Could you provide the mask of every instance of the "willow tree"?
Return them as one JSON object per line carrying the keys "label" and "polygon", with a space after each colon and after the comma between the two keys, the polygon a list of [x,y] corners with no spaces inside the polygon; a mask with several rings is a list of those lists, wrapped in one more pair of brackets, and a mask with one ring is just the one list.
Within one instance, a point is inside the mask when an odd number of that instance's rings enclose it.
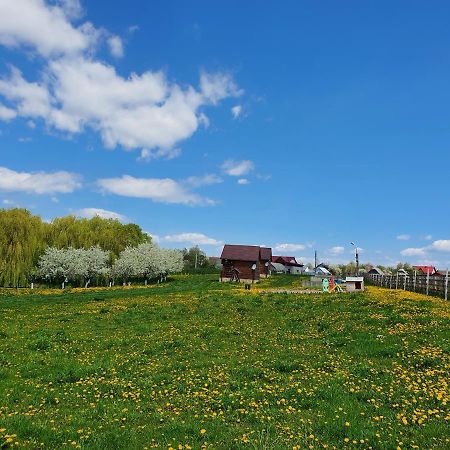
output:
{"label": "willow tree", "polygon": [[39,217],[32,215],[28,210],[16,208],[14,209],[0,210],[0,285],[7,287],[25,286],[29,284],[29,279],[32,273],[37,260],[45,245],[44,240],[45,226]]}

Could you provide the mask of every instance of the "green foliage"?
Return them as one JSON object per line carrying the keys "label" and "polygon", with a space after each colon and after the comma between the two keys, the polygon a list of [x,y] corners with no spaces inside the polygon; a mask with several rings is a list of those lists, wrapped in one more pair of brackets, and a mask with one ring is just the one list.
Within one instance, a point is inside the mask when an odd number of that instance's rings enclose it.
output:
{"label": "green foliage", "polygon": [[34,269],[40,256],[47,247],[66,248],[72,247],[88,249],[97,246],[110,253],[111,262],[128,246],[135,246],[141,243],[150,242],[150,237],[136,224],[123,224],[117,220],[95,217],[91,219],[83,219],[72,216],[54,219],[53,223],[44,223],[39,216],[34,216],[28,211],[24,209],[0,209],[0,286],[9,287],[26,286],[34,276]]}
{"label": "green foliage", "polygon": [[193,274],[197,273],[199,274],[204,273],[215,273],[220,271],[218,268],[216,263],[211,261],[206,254],[197,245],[188,249],[183,249],[184,272]]}
{"label": "green foliage", "polygon": [[[255,287],[245,292],[240,285],[218,282],[216,276],[174,276],[167,284],[137,289],[92,289],[83,294],[79,292],[0,298],[0,392],[0,448],[84,448],[93,450],[159,448],[266,449],[375,449],[448,448],[448,383],[450,364],[448,349],[448,305],[443,302],[405,293],[376,289],[363,294],[317,295],[264,294]],[[296,287],[298,277],[281,276],[264,280],[264,287]],[[12,443],[2,445],[13,434]]]}

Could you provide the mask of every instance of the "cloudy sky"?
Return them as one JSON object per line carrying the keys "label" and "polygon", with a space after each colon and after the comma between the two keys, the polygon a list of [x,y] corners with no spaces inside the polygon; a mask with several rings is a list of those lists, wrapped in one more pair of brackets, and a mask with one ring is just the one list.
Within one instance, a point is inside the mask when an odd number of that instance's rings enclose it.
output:
{"label": "cloudy sky", "polygon": [[276,253],[294,255],[308,263],[317,248],[321,261],[338,262],[352,259],[351,240],[361,247],[361,260],[390,265],[400,261],[450,265],[449,187],[450,99],[450,3],[442,1],[430,2],[291,1],[241,2],[116,0],[112,2],[96,0],[0,0],[0,207],[25,207],[47,220],[67,213],[89,218],[97,214],[137,223],[165,246],[180,247],[198,244],[210,255],[218,255],[224,242],[274,246]]}

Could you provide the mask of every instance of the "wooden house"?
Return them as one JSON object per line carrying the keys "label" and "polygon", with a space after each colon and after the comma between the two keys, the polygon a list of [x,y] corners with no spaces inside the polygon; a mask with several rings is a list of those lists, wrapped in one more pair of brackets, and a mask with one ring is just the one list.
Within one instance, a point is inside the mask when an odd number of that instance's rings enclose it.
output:
{"label": "wooden house", "polygon": [[271,273],[272,250],[271,248],[261,247],[260,250],[260,262],[261,260],[260,269],[260,277],[265,278],[269,277]]}
{"label": "wooden house", "polygon": [[[225,244],[221,255],[222,269],[220,276],[220,281],[233,281],[250,283],[259,282],[262,273],[265,277],[269,272],[269,268],[266,264],[268,255],[271,254],[271,249],[262,248],[258,246],[234,245]],[[267,271],[264,269],[267,267]]]}

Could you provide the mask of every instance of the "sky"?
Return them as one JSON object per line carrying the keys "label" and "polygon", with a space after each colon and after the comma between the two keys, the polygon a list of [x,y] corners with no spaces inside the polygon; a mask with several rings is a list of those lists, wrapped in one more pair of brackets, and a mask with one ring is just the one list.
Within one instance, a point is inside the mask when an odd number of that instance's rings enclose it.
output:
{"label": "sky", "polygon": [[294,256],[308,264],[318,250],[319,260],[331,263],[349,262],[354,255],[353,241],[360,249],[360,260],[389,266],[401,261],[445,267],[450,265],[450,211],[448,205],[450,154],[450,3],[445,1],[258,1],[105,0],[0,0],[0,208],[24,207],[46,220],[65,215],[111,217],[138,224],[162,246],[180,248],[198,245],[209,255],[218,256],[224,243],[272,246],[274,254]]}

